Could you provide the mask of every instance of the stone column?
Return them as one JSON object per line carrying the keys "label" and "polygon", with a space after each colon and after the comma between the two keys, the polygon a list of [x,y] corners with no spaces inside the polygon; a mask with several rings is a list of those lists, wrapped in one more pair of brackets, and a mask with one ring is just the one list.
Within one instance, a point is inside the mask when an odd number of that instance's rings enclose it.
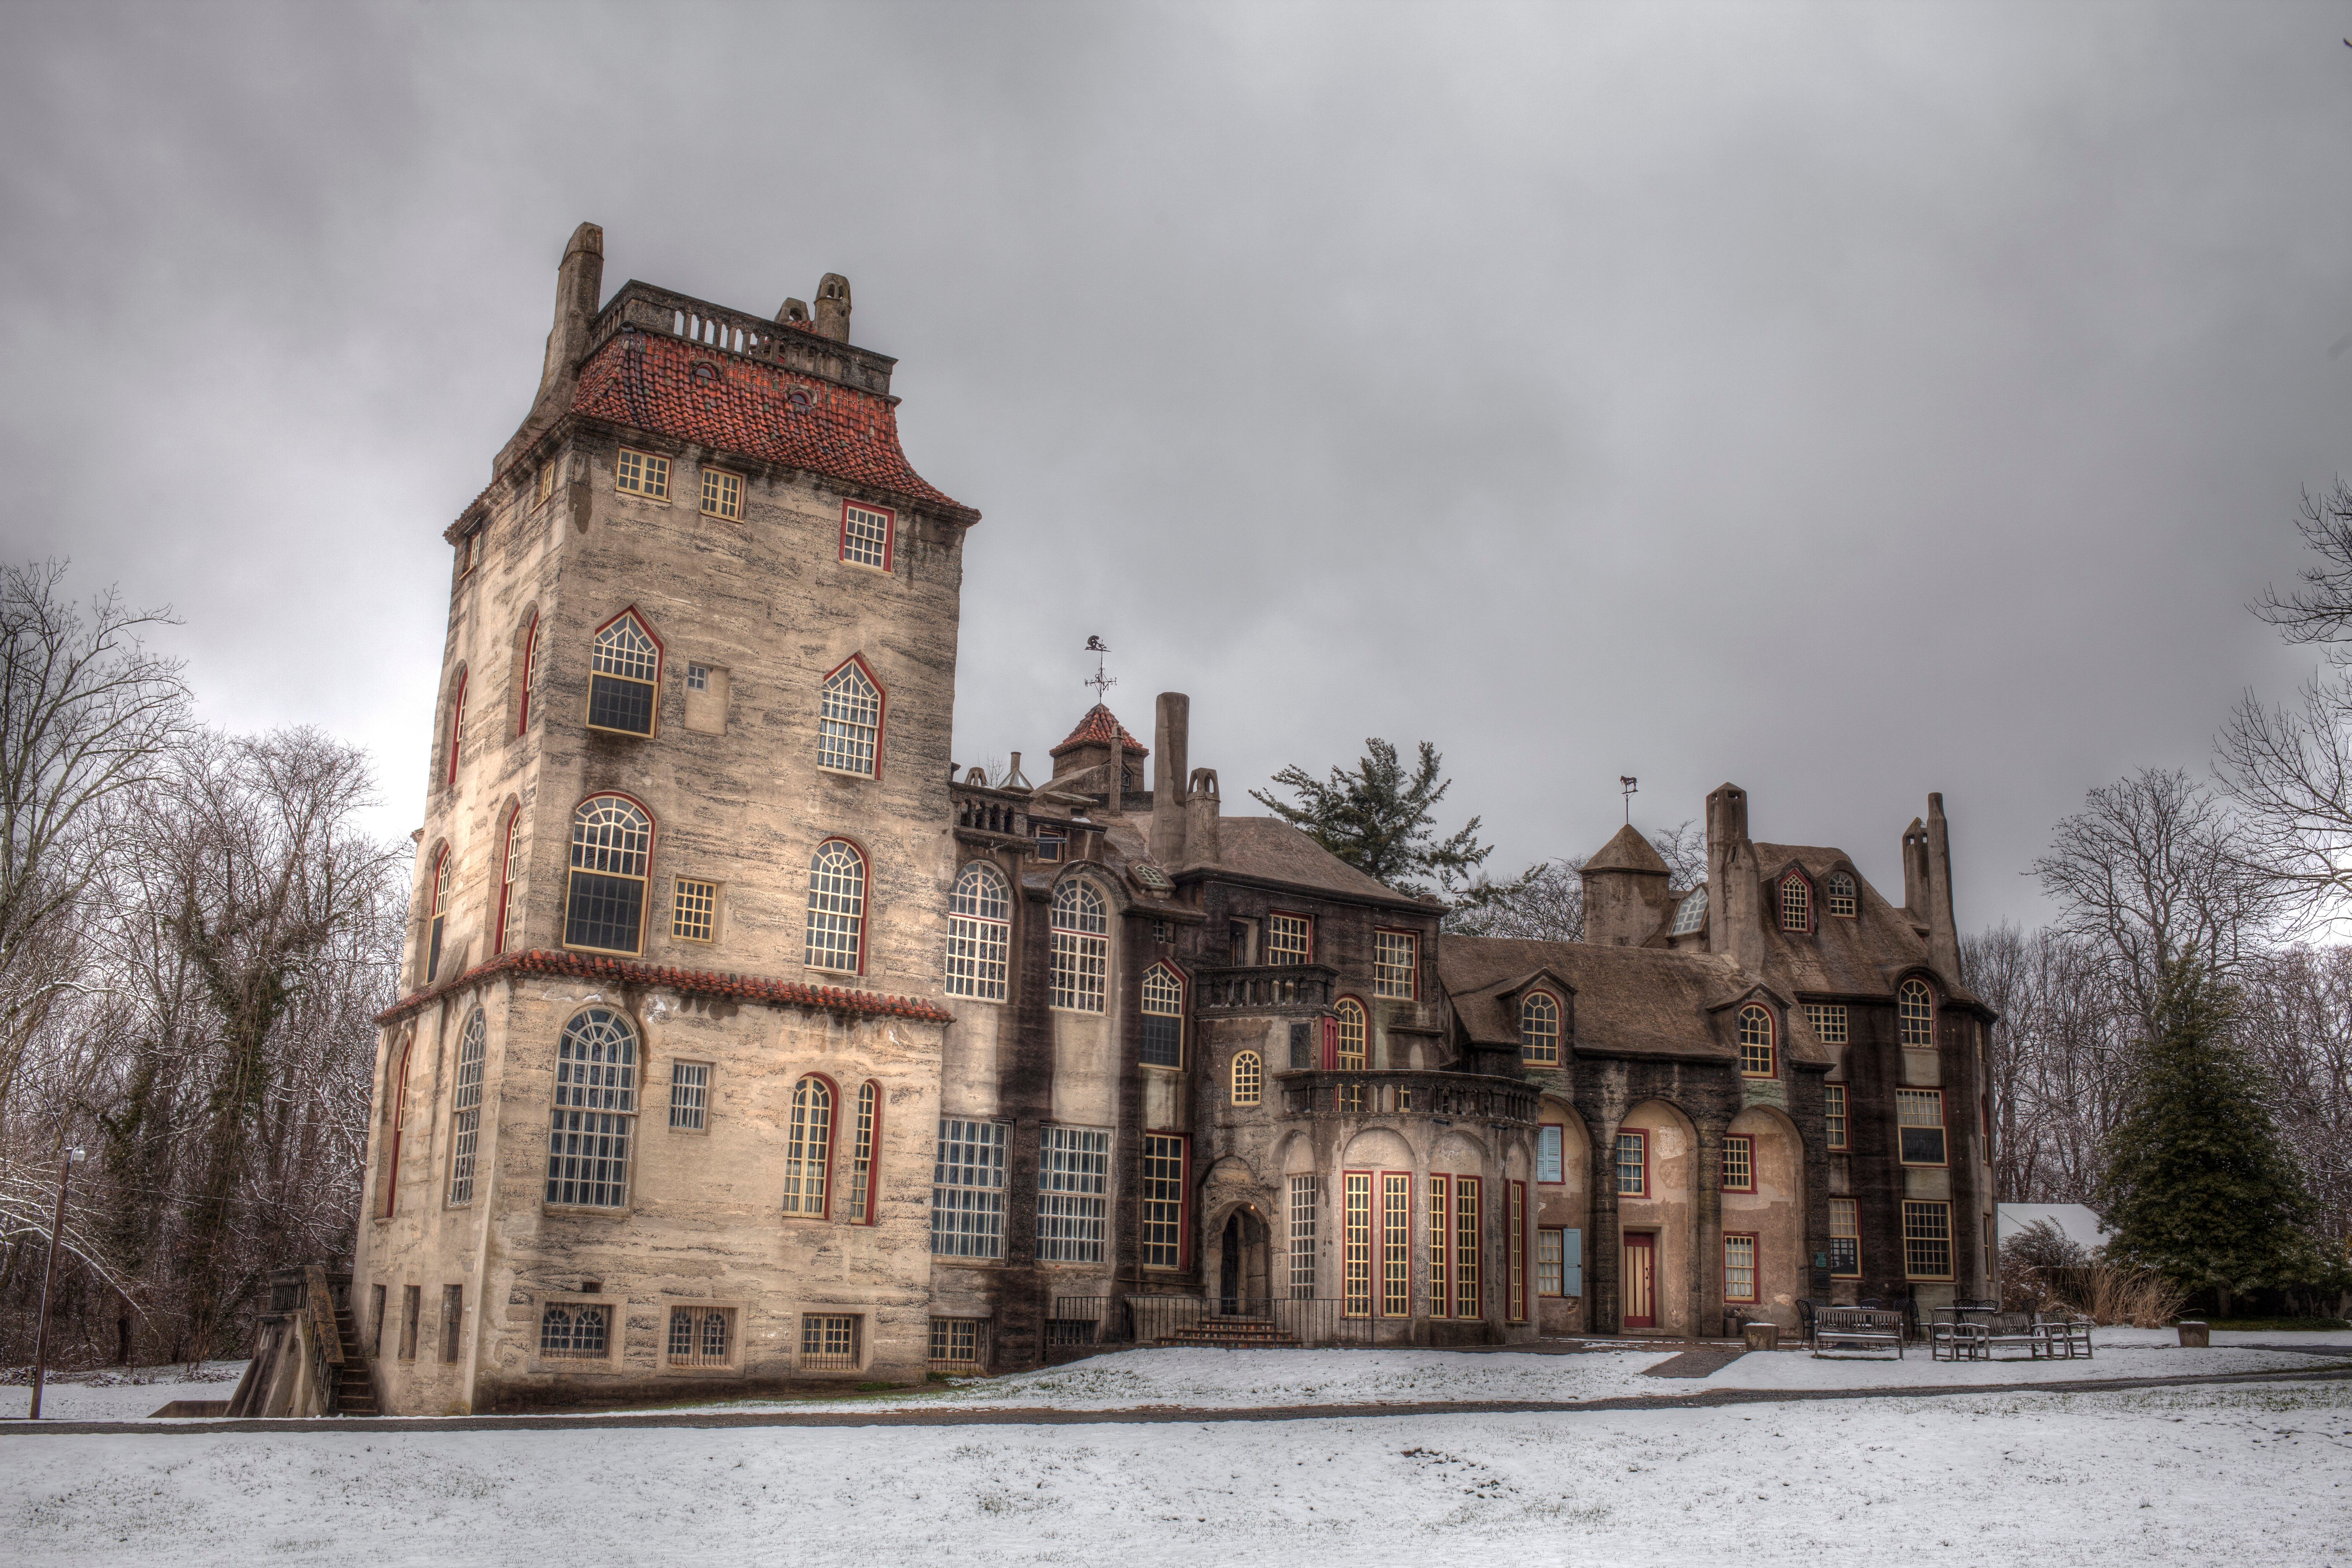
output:
{"label": "stone column", "polygon": [[1724,1317],[1723,1223],[1721,1161],[1727,1121],[1718,1116],[1695,1121],[1698,1144],[1693,1198],[1693,1250],[1691,1274],[1692,1334],[1712,1338],[1721,1331]]}
{"label": "stone column", "polygon": [[1591,1202],[1585,1260],[1585,1318],[1587,1333],[1621,1332],[1621,1277],[1622,1252],[1614,1155],[1618,1121],[1612,1119],[1594,1128],[1591,1141]]}

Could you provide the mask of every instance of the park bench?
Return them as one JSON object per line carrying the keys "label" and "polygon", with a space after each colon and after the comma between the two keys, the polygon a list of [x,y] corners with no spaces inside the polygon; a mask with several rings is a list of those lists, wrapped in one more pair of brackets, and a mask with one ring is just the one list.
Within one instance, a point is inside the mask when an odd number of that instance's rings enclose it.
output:
{"label": "park bench", "polygon": [[1871,1352],[1892,1351],[1899,1360],[1903,1357],[1906,1334],[1905,1313],[1895,1310],[1823,1306],[1816,1308],[1811,1315],[1811,1352],[1818,1359],[1826,1349],[1842,1348]]}

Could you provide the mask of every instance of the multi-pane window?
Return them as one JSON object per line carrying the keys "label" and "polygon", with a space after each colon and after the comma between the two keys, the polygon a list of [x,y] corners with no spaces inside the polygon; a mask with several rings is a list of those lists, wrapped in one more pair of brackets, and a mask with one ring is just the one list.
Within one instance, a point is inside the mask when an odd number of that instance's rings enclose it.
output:
{"label": "multi-pane window", "polygon": [[1155,964],[1146,974],[1140,987],[1140,1030],[1139,1061],[1147,1065],[1179,1068],[1182,1064],[1183,1024],[1183,986],[1176,973],[1165,964]]}
{"label": "multi-pane window", "polygon": [[1416,995],[1417,963],[1417,937],[1411,932],[1376,931],[1373,973],[1375,995],[1412,1001]]}
{"label": "multi-pane window", "polygon": [[553,462],[541,464],[536,475],[534,492],[534,505],[542,504],[548,500],[553,492],[557,465]]}
{"label": "multi-pane window", "polygon": [[1702,885],[1686,895],[1678,906],[1667,934],[1671,936],[1684,936],[1697,933],[1705,924],[1708,907],[1707,889]]}
{"label": "multi-pane window", "polygon": [[840,558],[845,561],[887,570],[890,560],[894,515],[887,510],[847,501],[845,507]]}
{"label": "multi-pane window", "polygon": [[1382,1173],[1381,1315],[1394,1318],[1411,1315],[1410,1242],[1411,1238],[1412,1178],[1409,1173]]}
{"label": "multi-pane window", "polygon": [[659,647],[634,613],[625,613],[596,633],[593,643],[588,722],[590,728],[642,735],[652,734],[656,711],[659,662]]}
{"label": "multi-pane window", "polygon": [[1724,1289],[1726,1301],[1733,1302],[1753,1302],[1757,1300],[1757,1236],[1749,1234],[1728,1234],[1724,1237]]}
{"label": "multi-pane window", "polygon": [[1351,998],[1342,998],[1335,1008],[1337,1026],[1335,1065],[1339,1071],[1361,1071],[1367,1067],[1366,1015],[1362,1005]]}
{"label": "multi-pane window", "polygon": [[1318,1278],[1317,1253],[1319,1192],[1318,1178],[1310,1173],[1288,1177],[1288,1280],[1290,1300],[1315,1300]]}
{"label": "multi-pane window", "polygon": [[478,1145],[485,1054],[486,1017],[478,1006],[468,1017],[460,1040],[452,1104],[452,1143],[448,1205],[464,1206],[472,1201]]}
{"label": "multi-pane window", "polygon": [[1004,1194],[1005,1126],[998,1122],[944,1118],[940,1119],[931,1217],[930,1249],[935,1256],[968,1258],[1003,1257]]}
{"label": "multi-pane window", "polygon": [[518,806],[509,814],[500,860],[500,880],[495,921],[492,948],[493,953],[506,951],[519,844],[520,810]]}
{"label": "multi-pane window", "polygon": [[1772,1021],[1768,1011],[1761,1006],[1751,1005],[1741,1008],[1736,1021],[1741,1076],[1769,1078],[1777,1076]]}
{"label": "multi-pane window", "polygon": [[1811,929],[1811,892],[1810,886],[1802,877],[1792,873],[1782,879],[1779,886],[1780,921],[1782,930],[1792,932],[1806,932]]}
{"label": "multi-pane window", "polygon": [[666,458],[623,447],[618,452],[615,472],[615,488],[617,491],[656,499],[666,499],[668,494],[669,460]]}
{"label": "multi-pane window", "polygon": [[1561,1228],[1539,1227],[1537,1233],[1536,1265],[1537,1292],[1540,1297],[1559,1297],[1565,1294],[1565,1233]]}
{"label": "multi-pane window", "polygon": [[1896,1094],[1901,1163],[1907,1165],[1940,1166],[1947,1163],[1947,1138],[1942,1092],[1938,1089],[1898,1089]]}
{"label": "multi-pane window", "polygon": [[870,1080],[861,1086],[856,1102],[850,1169],[850,1187],[847,1217],[854,1223],[875,1224],[877,1194],[874,1173],[879,1117],[879,1085]]}
{"label": "multi-pane window", "polygon": [[1451,1235],[1450,1214],[1451,1177],[1434,1173],[1428,1179],[1428,1238],[1426,1248],[1428,1266],[1429,1315],[1436,1319],[1449,1316],[1451,1304],[1448,1242]]}
{"label": "multi-pane window", "polygon": [[1507,1184],[1507,1316],[1511,1321],[1525,1321],[1528,1316],[1526,1262],[1526,1185],[1525,1182],[1512,1181]]}
{"label": "multi-pane window", "polygon": [[1454,1317],[1471,1319],[1483,1316],[1481,1266],[1481,1184],[1475,1177],[1457,1176],[1454,1182]]}
{"label": "multi-pane window", "polygon": [[946,978],[948,994],[991,1001],[1005,1001],[1009,984],[1010,893],[1003,876],[990,865],[977,861],[968,864],[959,875],[951,895]]}
{"label": "multi-pane window", "polygon": [[1841,1083],[1828,1083],[1823,1086],[1824,1131],[1828,1148],[1842,1151],[1850,1148],[1847,1101],[1847,1086]]}
{"label": "multi-pane window", "polygon": [[636,1045],[634,1028],[620,1013],[596,1005],[573,1016],[562,1035],[553,1100],[545,1202],[555,1205],[620,1208],[627,1202],[629,1147],[636,1112],[635,1063]]}
{"label": "multi-pane window", "polygon": [[1900,1045],[1909,1048],[1932,1049],[1935,1046],[1933,994],[1927,984],[1917,979],[1905,981],[1897,993],[1897,1011]]}
{"label": "multi-pane window", "polygon": [[1749,1135],[1727,1135],[1724,1142],[1721,1158],[1721,1187],[1726,1192],[1749,1193],[1755,1190],[1755,1180],[1753,1138]]}
{"label": "multi-pane window", "polygon": [[428,984],[436,977],[441,954],[446,923],[449,877],[449,855],[446,847],[436,856],[432,882],[427,959],[425,976]]}
{"label": "multi-pane window", "polygon": [[1311,961],[1311,921],[1305,917],[1275,912],[1268,918],[1266,963],[1280,965],[1303,964]]}
{"label": "multi-pane window", "polygon": [[709,685],[709,668],[701,664],[689,663],[687,668],[685,684],[688,691],[708,691]]}
{"label": "multi-pane window", "polygon": [[644,810],[622,795],[598,795],[582,803],[573,816],[564,938],[567,946],[635,955],[641,949],[652,825]]}
{"label": "multi-pane window", "polygon": [[883,701],[878,689],[858,660],[853,658],[826,678],[821,690],[818,767],[825,770],[868,777],[876,776]]}
{"label": "multi-pane window", "polygon": [[1250,1050],[1236,1052],[1232,1061],[1230,1093],[1231,1104],[1239,1107],[1254,1107],[1262,1103],[1264,1079],[1263,1059],[1259,1053]]}
{"label": "multi-pane window", "polygon": [[1617,1135],[1615,1148],[1615,1169],[1618,1194],[1622,1196],[1647,1196],[1646,1134],[1638,1131],[1621,1131]]}
{"label": "multi-pane window", "polygon": [[1087,880],[1074,875],[1056,888],[1050,909],[1051,939],[1050,1004],[1053,1008],[1098,1014],[1105,1010],[1105,986],[1108,965],[1108,920],[1103,899]]}
{"label": "multi-pane window", "polygon": [[711,1063],[674,1060],[672,1065],[667,1126],[677,1131],[701,1131],[707,1130]]}
{"label": "multi-pane window", "polygon": [[1183,1228],[1185,1204],[1186,1156],[1185,1139],[1177,1135],[1148,1134],[1142,1139],[1140,1196],[1140,1237],[1144,1268],[1178,1269],[1183,1266]]}
{"label": "multi-pane window", "polygon": [[714,1368],[729,1366],[733,1339],[733,1309],[673,1306],[670,1310],[667,1351],[667,1364],[680,1367]]}
{"label": "multi-pane window", "polygon": [[1850,1038],[1848,1009],[1843,1004],[1806,1004],[1805,1008],[1807,1017],[1818,1038],[1827,1045],[1845,1045]]}
{"label": "multi-pane window", "polygon": [[1853,919],[1858,917],[1858,888],[1854,878],[1843,872],[1832,872],[1826,880],[1825,903],[1827,913],[1833,917]]}
{"label": "multi-pane window", "polygon": [[1530,1064],[1557,1065],[1560,1059],[1560,1022],[1559,1003],[1548,992],[1536,991],[1523,998],[1520,1008],[1520,1028],[1523,1060]]}
{"label": "multi-pane window", "polygon": [[1036,1226],[1036,1258],[1044,1263],[1099,1263],[1105,1260],[1110,1139],[1109,1131],[1047,1125],[1042,1131],[1039,1158]]}
{"label": "multi-pane window", "polygon": [[701,472],[701,510],[703,514],[731,521],[741,517],[742,480],[740,476],[727,471],[706,468]]}
{"label": "multi-pane window", "polygon": [[1343,1173],[1342,1251],[1343,1275],[1342,1305],[1344,1317],[1361,1318],[1371,1316],[1370,1260],[1371,1257],[1370,1173],[1352,1172]]}
{"label": "multi-pane window", "polygon": [[1832,1197],[1829,1205],[1829,1247],[1832,1275],[1837,1278],[1859,1278],[1861,1274],[1858,1225],[1858,1199]]}
{"label": "multi-pane window", "polygon": [[454,785],[457,779],[464,744],[467,676],[461,673],[452,700],[446,749],[447,753],[445,784]]}
{"label": "multi-pane window", "polygon": [[1538,1183],[1545,1184],[1561,1184],[1564,1181],[1564,1125],[1555,1123],[1539,1125],[1536,1160]]}
{"label": "multi-pane window", "polygon": [[705,942],[713,941],[718,885],[709,881],[681,878],[676,881],[673,922],[673,936],[679,939]]}
{"label": "multi-pane window", "polygon": [[610,1339],[611,1307],[604,1304],[551,1303],[543,1309],[538,1353],[542,1357],[560,1359],[604,1359],[607,1354]]}
{"label": "multi-pane window", "polygon": [[984,1367],[986,1358],[987,1325],[986,1320],[935,1317],[929,1320],[928,1370],[935,1372],[978,1372]]}
{"label": "multi-pane window", "polygon": [[824,1079],[809,1074],[795,1083],[791,1106],[784,1167],[782,1206],[786,1215],[822,1216],[827,1213],[829,1170],[835,1106],[833,1087]]}
{"label": "multi-pane window", "polygon": [[1947,1202],[1905,1200],[1902,1205],[1906,1271],[1907,1279],[1949,1279],[1953,1274],[1950,1219],[1950,1205]]}
{"label": "multi-pane window", "polygon": [[518,682],[516,734],[527,733],[530,716],[530,703],[536,669],[536,649],[539,629],[538,616],[534,613],[525,635]]}
{"label": "multi-pane window", "polygon": [[861,970],[863,921],[866,889],[866,866],[862,856],[845,841],[835,839],[821,843],[811,858],[803,962],[814,969],[856,973]]}
{"label": "multi-pane window", "polygon": [[832,1314],[803,1314],[799,1367],[806,1371],[853,1371],[857,1369],[859,1318],[854,1315]]}

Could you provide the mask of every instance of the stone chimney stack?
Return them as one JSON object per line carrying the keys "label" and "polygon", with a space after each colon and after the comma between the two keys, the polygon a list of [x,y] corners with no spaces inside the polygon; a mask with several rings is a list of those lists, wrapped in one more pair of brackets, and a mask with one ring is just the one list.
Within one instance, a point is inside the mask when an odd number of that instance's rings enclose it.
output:
{"label": "stone chimney stack", "polygon": [[842,275],[828,272],[820,282],[814,311],[814,327],[818,335],[845,343],[850,340],[851,296],[849,281]]}
{"label": "stone chimney stack", "polygon": [[1183,864],[1187,834],[1189,696],[1176,692],[1163,692],[1157,698],[1150,851],[1152,860],[1165,868]]}
{"label": "stone chimney stack", "polygon": [[1730,957],[1750,974],[1761,973],[1764,955],[1760,874],[1753,844],[1748,837],[1748,801],[1745,791],[1727,782],[1706,797],[1709,889],[1709,952]]}
{"label": "stone chimney stack", "polygon": [[546,342],[541,378],[531,408],[520,428],[493,461],[494,479],[567,409],[576,386],[578,368],[587,351],[589,332],[602,296],[603,234],[600,226],[584,222],[576,226],[560,264],[552,325]]}
{"label": "stone chimney stack", "polygon": [[1926,830],[1926,873],[1927,919],[1930,961],[1941,976],[1953,984],[1960,982],[1960,962],[1954,910],[1948,830],[1940,793],[1930,793]]}
{"label": "stone chimney stack", "polygon": [[1216,864],[1221,858],[1220,828],[1221,807],[1216,771],[1209,768],[1192,769],[1187,784],[1185,853],[1191,864]]}
{"label": "stone chimney stack", "polygon": [[1905,885],[1905,911],[1914,923],[1924,926],[1928,923],[1928,871],[1927,830],[1920,819],[1915,818],[1903,834],[1902,853]]}

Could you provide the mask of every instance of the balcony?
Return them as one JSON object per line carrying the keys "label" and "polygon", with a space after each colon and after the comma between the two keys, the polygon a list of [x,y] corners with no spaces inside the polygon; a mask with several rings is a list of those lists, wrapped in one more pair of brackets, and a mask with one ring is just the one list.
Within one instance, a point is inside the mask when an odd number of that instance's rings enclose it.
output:
{"label": "balcony", "polygon": [[1329,1009],[1336,995],[1337,970],[1320,964],[1287,964],[1202,969],[1195,981],[1194,1009],[1204,1017],[1223,1014],[1321,1013]]}
{"label": "balcony", "polygon": [[957,837],[961,841],[990,847],[1024,847],[1031,844],[1027,791],[1008,791],[973,784],[950,783],[950,789]]}
{"label": "balcony", "polygon": [[1294,1071],[1275,1075],[1282,1094],[1282,1114],[1285,1118],[1383,1116],[1406,1116],[1532,1127],[1538,1117],[1538,1090],[1522,1080],[1465,1073],[1400,1069]]}

